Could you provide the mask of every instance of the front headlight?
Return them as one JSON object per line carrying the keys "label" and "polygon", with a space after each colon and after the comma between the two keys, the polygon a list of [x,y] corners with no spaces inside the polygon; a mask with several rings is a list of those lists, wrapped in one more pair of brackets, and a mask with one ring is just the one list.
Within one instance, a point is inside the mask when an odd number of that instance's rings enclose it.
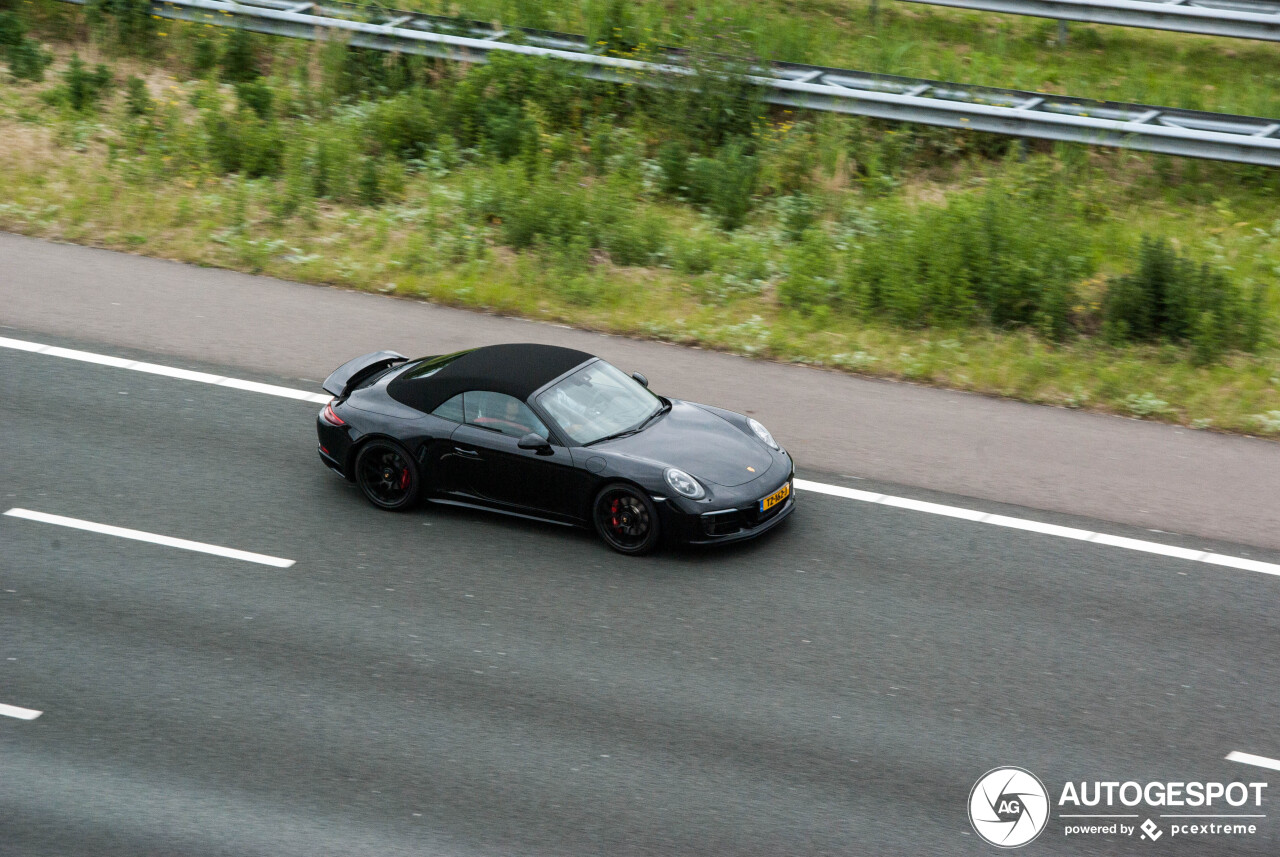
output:
{"label": "front headlight", "polygon": [[678,468],[668,468],[664,473],[667,484],[677,493],[690,499],[702,499],[705,495],[705,490],[693,477]]}
{"label": "front headlight", "polygon": [[780,450],[779,446],[770,433],[761,423],[752,418],[748,418],[747,422],[754,434],[763,442],[774,450]]}

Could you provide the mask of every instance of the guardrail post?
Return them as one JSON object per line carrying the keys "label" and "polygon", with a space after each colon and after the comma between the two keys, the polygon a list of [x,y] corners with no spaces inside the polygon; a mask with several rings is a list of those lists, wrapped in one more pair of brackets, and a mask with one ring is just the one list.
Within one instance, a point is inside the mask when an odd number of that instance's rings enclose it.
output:
{"label": "guardrail post", "polygon": [[1059,47],[1065,47],[1068,40],[1068,26],[1066,20],[1060,19],[1058,21],[1057,34],[1057,43]]}

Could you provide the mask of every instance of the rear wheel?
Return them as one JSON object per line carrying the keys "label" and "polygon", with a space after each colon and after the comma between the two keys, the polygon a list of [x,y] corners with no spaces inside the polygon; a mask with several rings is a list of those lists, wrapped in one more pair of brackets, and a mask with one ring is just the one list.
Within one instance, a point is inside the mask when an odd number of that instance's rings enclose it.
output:
{"label": "rear wheel", "polygon": [[660,524],[654,504],[645,494],[632,486],[623,484],[614,484],[605,487],[597,496],[593,509],[593,518],[596,531],[608,546],[621,553],[629,555],[641,555],[651,552],[658,545]]}
{"label": "rear wheel", "polygon": [[368,500],[379,508],[392,511],[402,511],[412,506],[420,494],[421,484],[418,467],[412,456],[400,445],[390,441],[374,440],[363,446],[357,456],[354,469],[357,483]]}

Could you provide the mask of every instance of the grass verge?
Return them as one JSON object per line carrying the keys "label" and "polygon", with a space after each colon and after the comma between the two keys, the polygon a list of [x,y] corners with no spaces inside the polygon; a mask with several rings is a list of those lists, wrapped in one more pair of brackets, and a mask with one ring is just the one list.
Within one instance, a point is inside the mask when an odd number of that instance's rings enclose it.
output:
{"label": "grass verge", "polygon": [[[235,45],[225,33],[157,23],[152,58],[121,56],[69,14],[53,8],[43,23],[56,59],[43,82],[0,87],[0,226],[17,232],[318,283],[327,283],[860,373],[1231,431],[1280,435],[1280,355],[1273,339],[1280,295],[1260,292],[1261,335],[1250,354],[1221,346],[1206,359],[1180,338],[1114,345],[1103,336],[1106,296],[1118,275],[1134,270],[1142,236],[1157,235],[1244,289],[1268,284],[1280,269],[1280,226],[1272,202],[1280,180],[1272,171],[1066,146],[1020,150],[1001,139],[831,117],[732,114],[736,101],[652,104],[626,91],[579,87],[547,71],[537,88],[523,85],[531,70],[479,75],[437,65],[410,67],[344,49],[261,39]],[[1014,236],[1000,252],[964,237],[988,209],[996,226],[987,237]],[[72,50],[86,59],[73,71]]]}

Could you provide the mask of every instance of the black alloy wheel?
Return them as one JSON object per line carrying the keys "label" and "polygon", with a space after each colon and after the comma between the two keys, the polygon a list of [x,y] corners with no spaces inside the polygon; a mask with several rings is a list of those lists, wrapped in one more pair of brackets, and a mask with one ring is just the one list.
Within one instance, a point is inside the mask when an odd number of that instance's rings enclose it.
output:
{"label": "black alloy wheel", "polygon": [[418,468],[411,455],[400,445],[390,441],[374,440],[362,447],[358,453],[354,469],[357,483],[369,501],[379,508],[392,511],[401,511],[411,507],[419,495],[421,488]]}
{"label": "black alloy wheel", "polygon": [[621,553],[629,555],[642,555],[650,552],[657,546],[659,539],[659,522],[656,510],[651,500],[636,488],[622,484],[614,484],[605,487],[597,496],[594,506],[593,517],[596,530],[608,546]]}

